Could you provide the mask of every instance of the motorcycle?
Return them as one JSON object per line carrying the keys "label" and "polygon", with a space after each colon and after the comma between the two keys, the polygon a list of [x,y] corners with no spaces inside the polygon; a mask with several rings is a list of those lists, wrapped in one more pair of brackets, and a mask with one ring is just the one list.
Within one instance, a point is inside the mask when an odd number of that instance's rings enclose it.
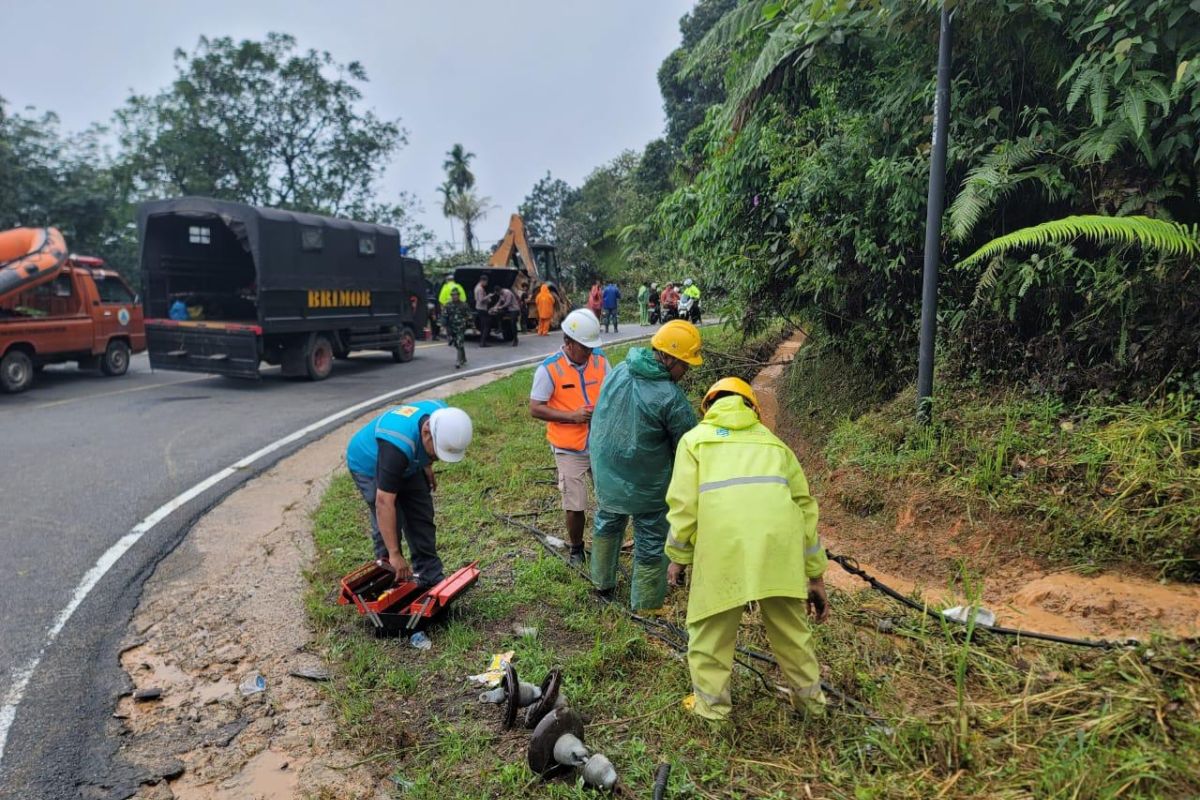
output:
{"label": "motorcycle", "polygon": [[698,324],[701,319],[700,305],[698,300],[684,294],[680,299],[678,316],[694,324]]}

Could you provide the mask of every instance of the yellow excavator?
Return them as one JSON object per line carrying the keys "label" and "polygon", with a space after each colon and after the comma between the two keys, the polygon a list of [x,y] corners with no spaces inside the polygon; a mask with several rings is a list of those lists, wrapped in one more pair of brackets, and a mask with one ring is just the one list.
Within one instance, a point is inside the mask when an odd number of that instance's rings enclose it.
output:
{"label": "yellow excavator", "polygon": [[557,327],[572,308],[563,287],[555,246],[541,242],[529,242],[523,220],[519,214],[512,214],[504,237],[485,265],[462,266],[455,269],[455,280],[467,289],[469,305],[473,296],[473,287],[481,275],[488,274],[491,287],[505,286],[526,299],[526,315],[525,325],[528,330],[537,324],[537,313],[534,299],[543,283],[547,284],[555,298],[555,310],[551,327]]}

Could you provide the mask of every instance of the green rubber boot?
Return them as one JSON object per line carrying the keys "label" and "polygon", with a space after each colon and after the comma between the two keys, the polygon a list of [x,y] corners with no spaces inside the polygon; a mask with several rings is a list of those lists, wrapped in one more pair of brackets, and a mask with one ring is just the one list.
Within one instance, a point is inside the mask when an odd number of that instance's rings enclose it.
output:
{"label": "green rubber boot", "polygon": [[667,590],[667,569],[668,561],[665,555],[654,561],[634,559],[631,592],[631,606],[634,611],[657,610],[663,607]]}
{"label": "green rubber boot", "polygon": [[593,536],[590,560],[590,572],[593,583],[598,590],[605,591],[615,588],[618,562],[622,543],[622,533],[615,536],[601,535],[597,533]]}

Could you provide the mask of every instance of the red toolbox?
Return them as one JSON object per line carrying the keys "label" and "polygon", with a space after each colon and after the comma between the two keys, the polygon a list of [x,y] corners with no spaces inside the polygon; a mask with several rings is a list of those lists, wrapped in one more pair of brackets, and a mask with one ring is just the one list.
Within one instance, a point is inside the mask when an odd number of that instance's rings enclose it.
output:
{"label": "red toolbox", "polygon": [[454,600],[478,580],[480,572],[476,561],[461,568],[431,587],[423,587],[414,580],[393,586],[393,574],[381,562],[371,561],[341,578],[338,605],[355,605],[360,614],[366,616],[380,635],[391,635],[418,630],[440,615]]}

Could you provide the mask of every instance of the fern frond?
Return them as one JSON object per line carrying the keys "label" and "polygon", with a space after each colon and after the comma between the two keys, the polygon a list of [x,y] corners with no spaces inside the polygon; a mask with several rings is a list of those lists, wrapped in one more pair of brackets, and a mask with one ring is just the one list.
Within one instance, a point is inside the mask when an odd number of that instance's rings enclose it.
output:
{"label": "fern frond", "polygon": [[965,241],[988,209],[997,202],[1010,194],[1024,181],[1037,180],[1048,190],[1053,190],[1053,171],[1042,167],[1016,172],[1039,157],[1042,152],[1031,137],[1003,143],[983,158],[980,164],[969,171],[958,194],[950,206],[950,233],[952,240]]}
{"label": "fern frond", "polygon": [[738,80],[729,96],[725,112],[730,114],[733,130],[740,130],[748,120],[750,114],[763,98],[775,90],[788,70],[795,68],[803,69],[812,60],[816,50],[812,45],[797,53],[797,49],[805,43],[805,37],[796,31],[793,26],[785,23],[774,28],[752,65]]}
{"label": "fern frond", "polygon": [[[1093,77],[1092,70],[1081,70],[1076,76],[1068,95],[1066,103],[1066,109],[1069,113],[1079,101],[1094,79]],[[1072,71],[1077,69],[1083,56],[1080,57],[1072,67]]]}
{"label": "fern frond", "polygon": [[1114,217],[1087,215],[1062,218],[1012,232],[991,241],[957,264],[957,268],[966,268],[1015,250],[1040,247],[1050,243],[1067,243],[1080,238],[1096,242],[1139,246],[1158,251],[1167,256],[1200,255],[1200,230],[1195,226],[1189,227],[1176,223],[1142,216]]}
{"label": "fern frond", "polygon": [[1125,89],[1122,105],[1122,110],[1133,131],[1135,138],[1140,139],[1146,130],[1147,122],[1147,111],[1146,96],[1140,86],[1132,85]]}
{"label": "fern frond", "polygon": [[1096,125],[1103,125],[1108,105],[1108,75],[1103,69],[1095,68],[1092,73],[1093,77],[1090,99],[1092,116]]}
{"label": "fern frond", "polygon": [[972,302],[973,306],[978,304],[982,299],[985,293],[991,290],[997,283],[1000,272],[1004,265],[1004,260],[1000,257],[995,257],[991,261],[980,277],[977,283]]}
{"label": "fern frond", "polygon": [[681,77],[688,77],[702,64],[710,60],[720,53],[736,44],[765,22],[764,11],[771,4],[773,0],[749,0],[724,14],[691,50],[680,70]]}

